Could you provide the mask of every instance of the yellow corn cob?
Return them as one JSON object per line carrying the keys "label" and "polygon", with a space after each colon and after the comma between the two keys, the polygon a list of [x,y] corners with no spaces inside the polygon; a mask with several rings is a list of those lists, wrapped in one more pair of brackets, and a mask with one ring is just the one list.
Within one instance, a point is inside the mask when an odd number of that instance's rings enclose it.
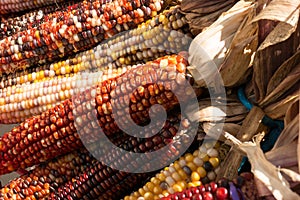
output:
{"label": "yellow corn cob", "polygon": [[126,196],[123,200],[136,200],[142,198],[146,200],[155,199],[159,199],[170,194],[174,194],[176,192],[181,192],[186,189],[192,187],[200,186],[215,180],[219,165],[221,160],[224,159],[224,153],[228,152],[228,147],[224,146],[225,145],[220,146],[220,144],[213,141],[202,144],[197,150],[192,153],[188,153],[183,156],[150,179],[146,184],[135,192],[133,192],[130,196]]}

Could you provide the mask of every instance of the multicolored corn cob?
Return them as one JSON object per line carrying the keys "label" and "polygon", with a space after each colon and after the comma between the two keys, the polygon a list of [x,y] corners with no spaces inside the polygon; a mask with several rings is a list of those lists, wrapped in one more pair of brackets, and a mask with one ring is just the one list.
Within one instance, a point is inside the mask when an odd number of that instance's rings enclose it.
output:
{"label": "multicolored corn cob", "polygon": [[20,177],[10,181],[7,185],[0,189],[0,199],[6,200],[13,199],[40,199],[44,198],[54,191],[60,186],[73,178],[76,174],[80,174],[82,172],[88,167],[92,165],[96,160],[85,150],[81,150],[62,156],[58,157],[51,161],[47,163],[42,164],[38,166],[24,175]]}
{"label": "multicolored corn cob", "polygon": [[146,22],[141,24],[137,28],[108,40],[94,48],[77,54],[72,58],[57,62],[40,66],[31,67],[25,70],[19,71],[13,74],[3,75],[0,82],[0,88],[4,88],[9,86],[37,81],[42,81],[44,77],[52,77],[87,70],[94,70],[99,71],[110,65],[113,67],[123,67],[126,65],[132,65],[149,61],[163,56],[168,54],[172,54],[187,50],[191,39],[189,36],[188,26],[184,16],[179,11],[179,6],[176,6],[164,11]]}
{"label": "multicolored corn cob", "polygon": [[254,177],[252,173],[247,172],[242,174],[232,181],[226,180],[228,179],[223,179],[217,182],[211,182],[204,185],[199,186],[195,187],[192,187],[181,192],[177,192],[168,196],[160,198],[162,200],[172,200],[176,199],[187,200],[225,200],[229,199],[238,200],[243,200],[245,199],[250,200],[254,200],[259,199],[257,193],[256,187],[254,181]]}
{"label": "multicolored corn cob", "polygon": [[24,15],[13,17],[10,16],[1,18],[0,33],[0,39],[10,36],[17,33],[18,32],[24,31],[30,28],[36,27],[40,24],[46,22],[50,19],[52,19],[56,16],[51,15],[50,13],[56,12],[69,9],[70,11],[72,7],[68,7],[77,3],[82,0],[69,0],[64,2],[59,2],[59,6],[56,2],[56,5],[52,5],[40,8],[38,10],[34,10],[29,12],[26,12]]}
{"label": "multicolored corn cob", "polygon": [[[75,177],[68,183],[61,187],[50,195],[49,199],[62,199],[66,198],[79,199],[119,199],[134,189],[153,173],[144,173],[140,174],[124,172],[113,169],[114,163],[122,163],[121,166],[129,165],[133,169],[143,168],[147,162],[140,160],[136,160],[128,155],[124,157],[114,153],[110,153],[112,149],[108,149],[107,153],[103,159],[107,159],[107,162],[111,162],[111,166],[107,167],[99,162],[82,174]],[[181,115],[177,112],[171,112],[163,128],[154,136],[146,139],[130,137],[115,145],[127,151],[138,153],[143,153],[150,152],[168,144],[170,140],[175,138],[173,134],[176,134],[181,123],[187,130],[189,126],[186,122],[187,119],[181,119]],[[156,125],[154,123],[152,127],[145,131],[149,131],[150,135]],[[155,159],[163,159],[168,156],[162,154],[160,158],[153,158],[153,163]],[[172,144],[169,149],[177,149]],[[189,133],[187,132],[184,134],[189,138]],[[99,151],[103,151],[103,149],[99,149]],[[167,155],[170,152],[166,151]],[[125,138],[122,135],[121,138]]]}
{"label": "multicolored corn cob", "polygon": [[184,15],[180,13],[180,6],[174,6],[167,10],[165,10],[157,16],[138,26],[139,27],[123,34],[119,37],[115,37],[108,40],[107,45],[103,45],[101,53],[103,58],[110,57],[107,61],[103,60],[104,64],[114,59],[116,66],[121,66],[125,64],[130,64],[138,62],[146,62],[150,59],[157,58],[158,55],[165,55],[177,53],[181,51],[187,51],[190,43],[192,40],[190,31]]}
{"label": "multicolored corn cob", "polygon": [[6,14],[10,14],[34,9],[49,5],[54,5],[58,3],[66,2],[66,0],[43,0],[39,1],[21,0],[2,0],[0,3],[0,13],[1,15]]}
{"label": "multicolored corn cob", "polygon": [[57,200],[66,199],[96,199],[114,199],[116,200],[121,198],[123,194],[130,192],[138,184],[142,183],[149,175],[146,173],[142,173],[130,174],[112,169],[99,162],[85,172],[80,175],[75,177],[72,181],[59,188],[55,192],[51,193],[47,199]]}
{"label": "multicolored corn cob", "polygon": [[[155,104],[160,104],[167,112],[179,103],[173,92],[176,91],[184,97],[189,98],[192,91],[186,88],[186,85],[182,84],[186,77],[185,71],[187,66],[187,62],[181,55],[173,55],[160,58],[156,60],[140,66],[126,72],[120,76],[107,80],[88,90],[87,90],[71,99],[66,100],[60,104],[41,114],[28,119],[23,122],[9,132],[4,134],[0,139],[0,174],[8,173],[20,168],[24,169],[62,154],[67,153],[82,146],[77,131],[85,132],[84,137],[92,139],[102,139],[93,133],[93,129],[100,126],[106,135],[110,136],[120,131],[113,117],[119,117],[124,124],[124,116],[123,111],[128,105],[124,104],[124,100],[129,99],[129,113],[134,122],[141,125],[149,122],[150,118],[149,113],[149,109]],[[118,105],[113,113],[111,109]],[[96,115],[96,122],[91,118]],[[131,91],[129,90],[137,87],[137,90]],[[149,79],[152,83],[147,83]]]}
{"label": "multicolored corn cob", "polygon": [[226,154],[229,149],[225,146],[218,143],[212,142],[213,143],[208,142],[201,145],[198,150],[197,150],[192,153],[188,153],[181,157],[181,158],[170,165],[150,179],[145,185],[129,196],[124,197],[124,200],[136,200],[141,198],[146,200],[151,199],[159,199],[163,196],[168,196],[169,194],[173,194],[177,192],[181,192],[188,188],[199,186],[210,182],[215,180],[218,169],[220,163],[225,157],[224,153]]}
{"label": "multicolored corn cob", "polygon": [[122,31],[134,28],[147,19],[156,15],[162,9],[164,1],[159,0],[134,0],[130,1],[124,0],[116,0],[109,2],[104,2],[100,0],[95,0],[91,1],[84,1],[80,3],[71,11],[58,12],[57,16],[48,22],[42,23],[38,26],[16,34],[0,41],[0,59],[1,63],[0,72],[5,73],[13,72],[17,69],[23,69],[32,65],[45,63],[47,61],[52,62],[65,56],[71,55],[75,52],[85,50],[94,46],[98,43]]}
{"label": "multicolored corn cob", "polygon": [[[151,20],[146,22],[142,26],[114,39],[100,45],[91,50],[78,54],[75,58],[45,66],[39,67],[13,74],[4,75],[1,80],[0,85],[3,89],[0,90],[0,109],[2,112],[0,119],[0,123],[18,123],[29,117],[36,115],[70,97],[72,93],[73,84],[79,75],[74,77],[68,77],[68,74],[76,73],[82,70],[92,70],[108,72],[112,71],[123,72],[129,68],[128,64],[134,64],[139,62],[143,62],[160,57],[162,55],[179,52],[188,49],[189,37],[181,32],[185,32],[186,25],[183,24],[184,18],[179,12],[178,7],[172,7]],[[62,85],[63,92],[58,90],[54,92],[48,87],[64,79],[65,84],[70,86],[64,90],[64,85]],[[173,23],[179,21],[182,26],[172,26]],[[163,47],[158,41],[165,41]],[[43,80],[43,83],[28,84],[34,82],[39,82]],[[67,76],[61,78],[60,75]],[[41,88],[44,88],[41,94]],[[122,69],[114,69],[117,67]],[[130,45],[130,48],[125,48]]]}
{"label": "multicolored corn cob", "polygon": [[36,82],[30,84],[26,83],[10,86],[0,90],[0,122],[5,124],[21,122],[30,117],[40,114],[45,111],[67,99],[71,98],[73,94],[76,94],[76,90],[80,88],[81,89],[88,88],[100,82],[120,75],[135,66],[128,65],[122,68],[114,69],[108,66],[106,70],[93,73],[84,73],[68,74],[65,76],[58,76],[50,77],[54,74],[49,74],[49,77],[44,77],[43,71],[32,73],[31,79],[35,79]]}

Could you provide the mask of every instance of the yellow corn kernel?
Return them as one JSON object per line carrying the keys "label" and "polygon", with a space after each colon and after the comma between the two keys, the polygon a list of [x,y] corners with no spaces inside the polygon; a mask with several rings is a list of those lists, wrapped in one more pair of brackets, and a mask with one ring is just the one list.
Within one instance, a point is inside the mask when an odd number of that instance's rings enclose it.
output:
{"label": "yellow corn kernel", "polygon": [[196,171],[197,171],[197,173],[201,176],[199,177],[204,178],[207,174],[206,170],[201,166],[202,167],[198,167]]}
{"label": "yellow corn kernel", "polygon": [[191,180],[194,181],[199,181],[200,179],[201,178],[199,173],[195,171],[193,172],[192,172],[191,176]]}
{"label": "yellow corn kernel", "polygon": [[216,168],[219,164],[219,158],[215,157],[211,158],[210,157],[209,161],[214,168]]}

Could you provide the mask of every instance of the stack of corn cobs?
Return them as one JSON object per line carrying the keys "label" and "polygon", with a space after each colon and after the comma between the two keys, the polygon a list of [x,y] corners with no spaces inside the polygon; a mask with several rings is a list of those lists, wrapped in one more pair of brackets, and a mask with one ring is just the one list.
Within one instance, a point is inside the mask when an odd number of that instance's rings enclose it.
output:
{"label": "stack of corn cobs", "polygon": [[[181,11],[180,2],[173,2],[166,0],[118,0],[18,1],[4,0],[0,2],[1,23],[0,28],[0,124],[19,124],[0,138],[0,176],[16,171],[21,174],[0,189],[0,199],[169,199],[256,199],[252,174],[242,174],[234,180],[216,180],[217,173],[229,147],[219,141],[199,141],[189,132],[199,131],[200,127],[193,128],[193,121],[180,111],[180,103],[174,91],[178,92],[188,104],[191,93],[201,96],[203,92],[194,82],[188,71],[188,56],[186,52],[193,37],[187,20]],[[125,157],[101,145],[105,136],[113,145],[128,152],[147,154],[165,148],[160,158],[144,161],[129,156]],[[143,128],[147,137],[138,137],[127,134],[120,126],[130,128],[127,115],[137,125]],[[173,163],[153,171],[146,170],[149,162],[162,162],[173,155],[178,156]],[[161,112],[152,106],[158,105],[167,112],[166,122],[153,121],[151,116]],[[113,166],[125,165],[133,171],[121,170]],[[182,147],[188,144],[189,148],[182,153]],[[95,158],[95,154],[102,156],[101,160]],[[178,133],[185,140],[178,140]],[[192,88],[187,88],[185,83],[189,84]],[[105,135],[99,134],[99,128]],[[112,164],[103,163],[103,159]]]}

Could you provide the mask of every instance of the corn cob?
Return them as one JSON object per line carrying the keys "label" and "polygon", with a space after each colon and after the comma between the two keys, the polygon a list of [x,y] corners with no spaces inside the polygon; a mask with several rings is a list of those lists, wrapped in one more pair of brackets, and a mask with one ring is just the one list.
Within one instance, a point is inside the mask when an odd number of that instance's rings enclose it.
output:
{"label": "corn cob", "polygon": [[[75,58],[49,65],[49,71],[45,65],[37,69],[33,68],[24,72],[14,74],[4,75],[1,81],[0,100],[0,109],[2,112],[0,119],[0,123],[18,123],[31,116],[36,115],[57,104],[66,98],[70,98],[72,85],[77,77],[55,77],[55,75],[63,75],[87,69],[90,70],[95,69],[102,70],[107,70],[108,62],[118,59],[109,70],[120,72],[124,72],[126,68],[129,68],[128,64],[135,63],[134,60],[142,62],[158,57],[162,54],[166,54],[174,52],[179,52],[186,49],[189,43],[187,36],[174,32],[168,36],[169,28],[176,30],[177,26],[172,28],[172,23],[182,19],[177,7],[174,7],[169,10],[164,12],[157,17],[146,23],[140,28],[130,32],[123,37],[118,37],[112,41],[110,41],[93,49],[79,54]],[[68,83],[69,87],[64,91],[47,92],[51,90],[47,87],[62,80]],[[159,50],[159,44],[154,45],[151,41],[160,36],[160,39],[168,41],[164,47],[167,50]],[[160,21],[167,27],[162,29],[154,23]],[[151,44],[138,51],[135,51],[142,45],[148,44]],[[131,45],[131,50],[124,51],[126,45]],[[36,96],[24,94],[30,90],[31,93],[35,93]],[[43,83],[25,84],[24,83],[38,82],[43,80]],[[34,89],[41,91],[41,88],[44,88],[42,95]],[[38,106],[32,102],[37,101],[39,98]],[[130,42],[134,38],[138,38],[134,42]],[[113,69],[116,67],[123,67],[122,69]],[[110,46],[110,52],[107,51],[108,46]],[[117,59],[115,55],[121,56]],[[54,77],[54,80],[48,78]],[[171,19],[174,21],[167,21]],[[157,37],[151,37],[155,35]]]}
{"label": "corn cob", "polygon": [[[155,59],[164,55],[172,53],[178,53],[181,51],[187,50],[190,42],[188,27],[184,16],[179,11],[179,6],[176,6],[164,11],[163,12],[144,23],[137,28],[107,41],[90,50],[76,54],[73,58],[68,58],[66,60],[40,66],[31,67],[26,70],[18,71],[13,74],[3,75],[0,84],[0,88],[4,88],[9,86],[36,81],[42,81],[44,77],[50,77],[72,73],[85,70],[101,70],[103,67],[111,64],[114,67],[118,67],[131,64],[131,65],[140,63]],[[160,44],[161,40],[165,43]]]}
{"label": "corn cob", "polygon": [[7,185],[0,189],[0,198],[5,200],[10,199],[24,199],[28,198],[33,199],[40,199],[45,197],[49,195],[51,191],[55,190],[61,185],[71,180],[71,178],[85,170],[88,167],[92,165],[92,163],[97,161],[85,150],[73,152],[69,154],[55,158],[55,159],[47,163],[42,164],[30,171],[26,174],[11,181]]}
{"label": "corn cob", "polygon": [[71,0],[64,2],[60,2],[60,4],[52,5],[40,8],[41,9],[31,11],[24,14],[24,15],[13,17],[10,16],[6,18],[7,17],[2,17],[1,19],[0,34],[0,39],[10,36],[18,32],[20,32],[37,26],[41,23],[43,23],[49,20],[49,19],[53,19],[55,16],[51,15],[52,12],[65,10],[69,9],[70,11],[72,7],[68,7],[72,5],[73,5],[79,1],[80,0],[74,0],[70,1]]}
{"label": "corn cob", "polygon": [[218,143],[214,146],[212,145],[215,143],[205,143],[192,153],[188,153],[181,157],[181,158],[170,165],[150,179],[145,185],[129,196],[124,197],[124,200],[136,200],[140,198],[147,199],[158,199],[162,196],[168,196],[169,194],[173,194],[177,192],[181,192],[187,188],[195,187],[204,184],[208,183],[215,180],[217,172],[219,168],[220,161],[224,159],[224,153],[226,154],[229,148],[223,145],[220,147]]}
{"label": "corn cob", "polygon": [[[60,188],[51,194],[49,199],[58,199],[72,197],[72,199],[119,199],[138,185],[136,184],[142,183],[145,178],[152,174],[152,173],[137,174],[118,171],[110,168],[110,167],[115,166],[113,162],[118,162],[124,165],[129,164],[131,168],[136,169],[142,167],[144,167],[146,162],[141,162],[142,165],[136,164],[134,159],[127,156],[126,159],[116,153],[109,153],[105,155],[105,159],[109,159],[112,164],[108,167],[100,163],[96,163],[91,169],[87,169],[86,172],[76,177],[71,181]],[[178,132],[181,115],[177,112],[172,112],[162,130],[155,136],[145,139],[130,137],[123,142],[116,145],[125,150],[140,153],[145,153],[156,149],[167,144],[169,140],[171,140],[175,137],[171,133]],[[180,122],[188,129],[188,124],[186,124],[185,119]],[[151,132],[152,128],[156,126],[156,123],[147,131]],[[188,133],[184,134],[188,137]],[[121,138],[125,138],[122,135]],[[103,149],[99,150],[103,152]],[[154,160],[150,159],[154,162],[156,158]]]}
{"label": "corn cob", "polygon": [[[65,0],[45,0],[40,1],[18,0],[4,0],[0,2],[0,14],[2,15],[11,14],[24,11],[31,10],[38,8],[44,7],[50,5],[57,6],[57,3],[64,3],[67,1]],[[68,1],[70,0],[66,0]]]}
{"label": "corn cob", "polygon": [[[125,64],[130,64],[133,62],[146,62],[150,59],[156,58],[160,53],[165,55],[179,52],[185,50],[187,50],[192,39],[190,31],[184,15],[180,13],[180,6],[174,6],[167,10],[165,10],[157,16],[138,26],[138,28],[125,33],[120,37],[111,38],[103,48],[102,53],[104,53],[103,58],[107,56],[112,57],[108,60],[116,60],[116,65],[121,66]],[[105,64],[108,61],[102,60]]]}
{"label": "corn cob", "polygon": [[106,70],[93,73],[83,73],[71,74],[64,76],[47,77],[43,77],[40,72],[32,74],[38,74],[43,82],[37,82],[29,84],[14,85],[0,90],[0,122],[5,124],[12,123],[18,123],[32,116],[37,115],[45,111],[67,99],[71,98],[75,91],[78,86],[79,80],[82,84],[80,88],[92,86],[99,82],[115,77],[123,73],[135,66],[126,66],[126,67],[115,69],[108,67]]}
{"label": "corn cob", "polygon": [[[57,104],[64,99],[69,98],[72,92],[69,88],[64,91],[54,93],[47,87],[60,80],[67,79],[68,85],[72,87],[75,77],[54,78],[54,80],[47,79],[61,74],[64,75],[77,72],[86,69],[91,70],[95,69],[102,70],[107,70],[105,66],[110,65],[112,71],[120,71],[124,72],[130,63],[143,62],[158,57],[162,54],[168,54],[174,52],[179,52],[188,48],[189,40],[188,36],[172,31],[178,28],[186,34],[185,25],[179,26],[176,25],[172,26],[172,23],[179,24],[184,22],[184,17],[179,14],[178,7],[173,7],[147,22],[137,29],[131,31],[123,37],[118,37],[91,50],[78,54],[75,58],[45,66],[24,71],[20,73],[5,75],[2,77],[1,84],[2,89],[0,92],[0,109],[2,112],[0,119],[0,123],[17,123],[33,115],[36,115]],[[161,50],[158,43],[154,44],[157,38],[167,41]],[[34,88],[40,90],[44,88],[43,93],[38,95]],[[25,94],[29,89],[36,96]],[[29,84],[23,84],[40,81],[44,81],[43,83]],[[130,45],[131,49],[124,51],[126,45]],[[147,45],[142,49],[135,51],[142,45]],[[123,66],[122,70],[113,68]],[[32,104],[38,100],[38,105]],[[114,61],[111,67],[109,62]],[[107,51],[109,45],[111,51]],[[171,28],[171,34],[168,34],[170,30]],[[120,56],[117,59],[116,55]],[[163,24],[163,28],[160,27]]]}
{"label": "corn cob", "polygon": [[[121,130],[117,127],[112,115],[111,105],[115,103],[122,105],[120,101],[125,98],[129,99],[131,105],[129,109],[133,120],[138,124],[143,124],[149,122],[149,114],[148,112],[152,104],[160,104],[168,111],[178,104],[178,100],[171,91],[179,91],[182,95],[188,99],[191,91],[188,91],[186,87],[181,85],[184,78],[187,62],[181,55],[173,55],[164,57],[140,66],[128,71],[120,76],[107,80],[88,90],[81,94],[77,95],[72,99],[67,99],[60,104],[41,114],[28,119],[4,135],[0,139],[0,174],[4,174],[20,168],[22,169],[39,163],[77,148],[82,145],[78,138],[77,131],[85,130],[85,137],[90,138],[94,138],[89,129],[95,128],[95,122],[89,119],[90,114],[97,112],[98,123],[103,130],[108,135],[112,135]],[[154,83],[143,85],[144,81],[149,80],[155,81],[161,79],[169,79],[164,82],[168,88],[166,88],[162,85]],[[131,94],[126,93],[130,87],[138,86],[139,90]],[[115,113],[119,114],[123,109],[118,107]],[[116,89],[118,85],[121,86],[122,91]],[[91,99],[94,92],[97,96]],[[121,91],[120,98],[116,97]],[[76,120],[76,129],[73,121]],[[166,70],[160,69],[165,68]]]}
{"label": "corn cob", "polygon": [[254,182],[254,178],[253,174],[247,172],[242,174],[232,181],[226,180],[228,179],[223,179],[217,182],[211,182],[204,185],[199,186],[195,187],[192,187],[181,192],[177,192],[166,197],[159,198],[162,200],[167,200],[180,199],[189,200],[187,199],[196,200],[225,200],[229,199],[240,200],[245,199],[250,200],[254,200],[258,199],[257,192]]}
{"label": "corn cob", "polygon": [[0,199],[6,200],[11,199],[23,199],[27,198],[34,199],[38,199],[47,197],[50,193],[58,189],[58,187],[70,180],[76,175],[81,173],[89,166],[97,161],[92,158],[90,154],[83,150],[83,152],[76,152],[65,155],[55,159],[46,164],[42,164],[34,169],[27,174],[13,180],[7,185],[0,189]]}
{"label": "corn cob", "polygon": [[74,178],[73,178],[72,182],[69,182],[62,187],[58,188],[58,190],[51,194],[47,199],[59,200],[62,199],[117,199],[121,199],[122,195],[127,193],[138,184],[140,184],[143,180],[149,176],[147,173],[130,174],[112,169],[99,162],[90,168],[84,173]]}
{"label": "corn cob", "polygon": [[151,1],[137,0],[130,1],[124,0],[116,0],[103,4],[104,2],[100,0],[95,0],[91,2],[87,1],[80,3],[73,11],[65,11],[58,14],[53,20],[43,23],[38,26],[16,34],[0,41],[0,55],[2,66],[0,72],[7,73],[39,63],[51,62],[79,51],[89,48],[121,31],[131,29],[135,27],[146,19],[155,16],[162,8],[163,2],[159,0],[149,0]]}

